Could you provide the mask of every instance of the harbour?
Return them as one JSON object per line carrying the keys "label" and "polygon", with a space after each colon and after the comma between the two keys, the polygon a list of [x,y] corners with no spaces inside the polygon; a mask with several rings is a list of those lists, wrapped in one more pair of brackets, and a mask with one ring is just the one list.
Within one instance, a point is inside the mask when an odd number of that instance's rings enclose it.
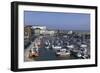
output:
{"label": "harbour", "polygon": [[87,34],[89,33],[85,33],[84,35],[76,32],[72,33],[74,32],[71,31],[67,32],[67,34],[62,34],[62,36],[60,32],[60,36],[58,31],[56,34],[57,35],[46,35],[48,34],[43,35],[39,35],[31,41],[30,45],[26,48],[25,47],[24,54],[24,60],[25,62],[30,61],[42,61],[57,60],[66,60],[81,59],[88,59],[90,58],[89,49],[90,51],[89,46],[90,46],[89,43],[89,37],[85,35],[89,35]]}

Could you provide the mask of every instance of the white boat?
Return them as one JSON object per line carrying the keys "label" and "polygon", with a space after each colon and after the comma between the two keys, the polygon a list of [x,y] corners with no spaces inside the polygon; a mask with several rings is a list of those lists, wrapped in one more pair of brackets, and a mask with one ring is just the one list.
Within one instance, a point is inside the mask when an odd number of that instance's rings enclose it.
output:
{"label": "white boat", "polygon": [[80,47],[86,48],[88,46],[86,44],[82,44]]}
{"label": "white boat", "polygon": [[50,48],[50,42],[45,42],[45,47],[48,51]]}
{"label": "white boat", "polygon": [[57,54],[56,55],[63,57],[66,56],[70,56],[70,51],[69,51],[65,49],[60,49],[60,51],[55,53]]}
{"label": "white boat", "polygon": [[48,51],[50,48],[49,44],[48,46],[45,46],[45,47]]}
{"label": "white boat", "polygon": [[80,57],[78,58],[82,57],[81,53],[77,53],[77,57]]}
{"label": "white boat", "polygon": [[74,45],[69,45],[66,47],[70,48],[74,48]]}
{"label": "white boat", "polygon": [[82,56],[83,59],[86,59],[87,57],[87,55]]}
{"label": "white boat", "polygon": [[56,46],[52,45],[52,48],[55,50],[59,50],[63,47],[59,46]]}

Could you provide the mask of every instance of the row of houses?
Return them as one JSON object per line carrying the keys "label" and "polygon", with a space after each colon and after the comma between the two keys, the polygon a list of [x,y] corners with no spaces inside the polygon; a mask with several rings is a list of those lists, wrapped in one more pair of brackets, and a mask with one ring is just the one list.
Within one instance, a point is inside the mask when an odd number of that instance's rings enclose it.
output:
{"label": "row of houses", "polygon": [[34,36],[43,35],[51,35],[51,36],[55,34],[55,31],[53,30],[49,30],[45,27],[47,26],[41,26],[35,25],[37,26],[26,25],[28,26],[24,26],[24,39],[31,38],[34,34]]}

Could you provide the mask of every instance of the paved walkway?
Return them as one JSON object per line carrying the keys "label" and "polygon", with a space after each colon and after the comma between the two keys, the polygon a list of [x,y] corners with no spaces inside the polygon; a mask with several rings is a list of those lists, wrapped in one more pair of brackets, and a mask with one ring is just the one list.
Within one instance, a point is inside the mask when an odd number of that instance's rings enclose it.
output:
{"label": "paved walkway", "polygon": [[[35,59],[31,58],[33,59],[28,58],[29,52],[29,50],[34,48],[35,47],[37,47],[38,49],[37,43],[38,45],[38,40],[40,37],[36,38],[33,43],[32,41],[31,43],[28,47],[24,49],[24,61],[33,61]],[[34,45],[35,43],[35,46]]]}
{"label": "paved walkway", "polygon": [[35,46],[33,45],[34,43],[33,41],[30,45],[30,46],[25,49],[24,50],[24,61],[33,61],[33,59],[28,58],[29,52],[29,50],[33,47]]}

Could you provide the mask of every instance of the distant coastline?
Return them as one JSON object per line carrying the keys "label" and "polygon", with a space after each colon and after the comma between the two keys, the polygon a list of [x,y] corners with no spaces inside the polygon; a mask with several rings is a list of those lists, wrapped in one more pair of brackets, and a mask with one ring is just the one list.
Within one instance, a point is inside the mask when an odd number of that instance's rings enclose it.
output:
{"label": "distant coastline", "polygon": [[61,29],[63,30],[57,29],[47,29],[50,30],[55,30],[53,31],[57,30],[64,31],[68,31],[79,32],[90,32],[90,30],[75,30],[69,29],[71,30],[65,30]]}

